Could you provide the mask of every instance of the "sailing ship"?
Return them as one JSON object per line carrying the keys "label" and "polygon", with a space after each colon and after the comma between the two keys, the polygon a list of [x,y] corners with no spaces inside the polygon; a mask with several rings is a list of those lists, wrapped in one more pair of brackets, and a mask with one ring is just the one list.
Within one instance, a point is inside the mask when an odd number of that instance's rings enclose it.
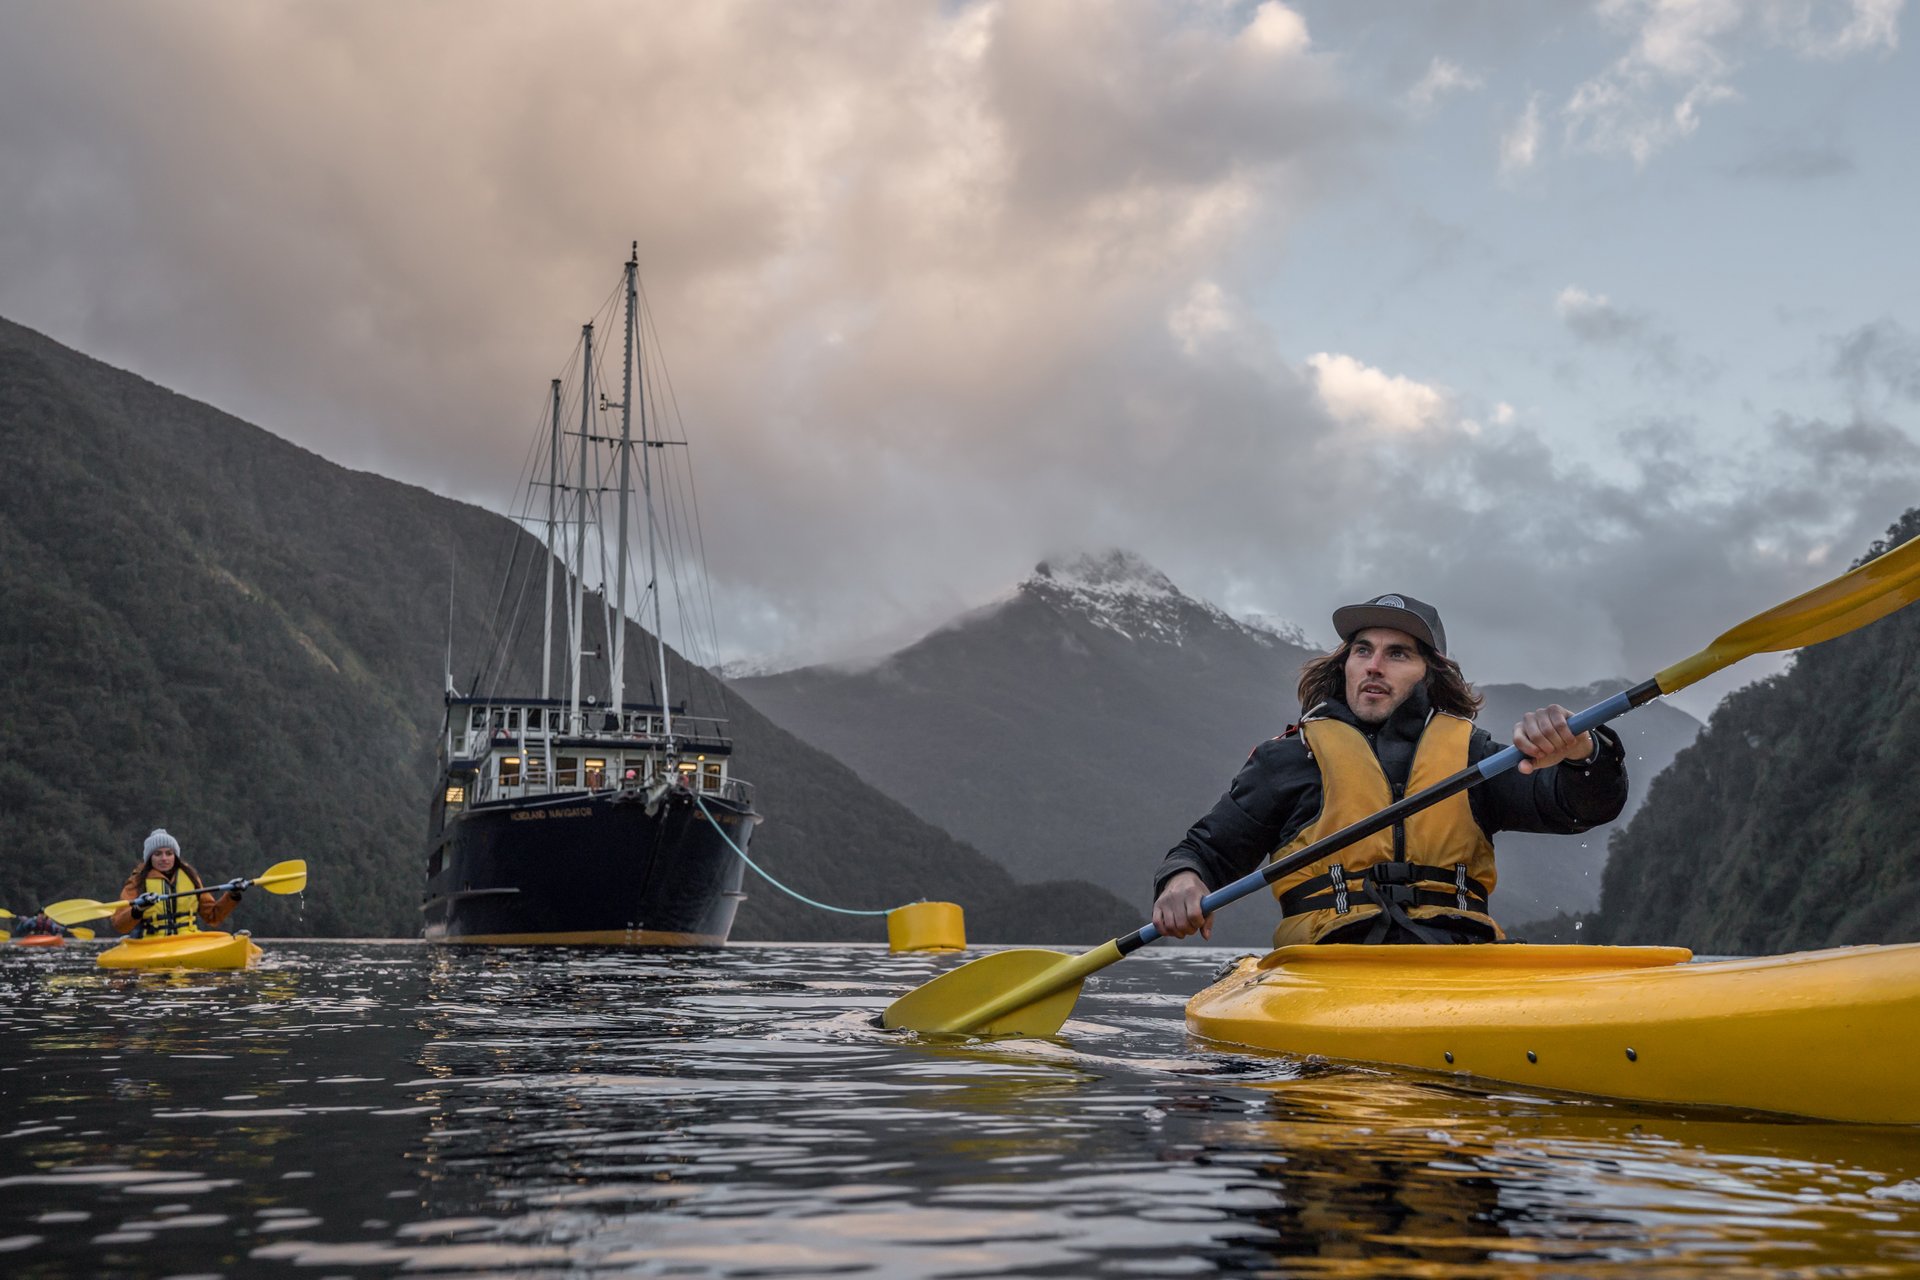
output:
{"label": "sailing ship", "polygon": [[[750,786],[731,774],[732,745],[721,717],[696,715],[671,695],[660,586],[661,543],[669,532],[666,448],[686,441],[662,438],[638,329],[638,244],[625,266],[624,393],[616,404],[597,391],[593,323],[584,324],[578,362],[578,428],[567,431],[562,379],[554,379],[545,427],[546,479],[529,483],[516,546],[537,526],[533,494],[545,490],[544,552],[508,570],[500,598],[525,600],[533,561],[544,561],[545,590],[538,690],[511,681],[520,618],[485,639],[489,665],[460,693],[451,678],[452,622],[438,777],[430,806],[423,912],[425,939],[447,943],[663,946],[719,946],[726,941],[740,902],[745,851],[758,821]],[[635,470],[649,579],[638,595],[641,609],[651,600],[652,656],[645,700],[628,700],[627,588],[639,558],[628,556]],[[588,587],[589,556],[596,557],[602,586]],[[555,640],[563,645],[563,681],[555,681]],[[611,537],[604,527],[609,495],[618,514]],[[610,409],[619,411],[617,437],[603,425]],[[565,592],[565,613],[556,626],[556,591]],[[599,643],[586,639],[597,620]]]}

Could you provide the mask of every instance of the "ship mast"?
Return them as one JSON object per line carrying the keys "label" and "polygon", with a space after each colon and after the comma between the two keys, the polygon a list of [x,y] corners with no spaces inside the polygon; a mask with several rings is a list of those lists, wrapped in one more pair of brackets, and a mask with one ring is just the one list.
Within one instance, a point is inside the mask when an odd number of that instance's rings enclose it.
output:
{"label": "ship mast", "polygon": [[[648,430],[644,389],[641,385],[641,430],[643,450],[643,478],[648,536],[650,586],[653,602],[653,628],[658,664],[659,697],[663,718],[663,734],[669,758],[674,752],[671,701],[668,688],[658,564],[658,527],[651,492],[651,454],[656,445],[651,441]],[[628,276],[630,325],[634,310],[634,283],[637,264],[637,242],[635,242]]]}
{"label": "ship mast", "polygon": [[637,255],[637,240],[625,269],[626,299],[626,335],[624,359],[620,460],[616,603],[614,622],[612,681],[612,709],[617,714],[623,713],[624,701],[625,600],[628,577],[628,515],[630,484],[631,426],[633,391]]}
{"label": "ship mast", "polygon": [[543,631],[543,657],[541,695],[543,701],[550,700],[552,668],[551,656],[554,618],[554,571],[556,540],[556,507],[560,449],[561,381],[557,378],[552,380],[552,414],[550,424],[550,441],[546,535],[545,545],[548,552],[546,559],[545,620]]}
{"label": "ship mast", "polygon": [[593,384],[592,357],[592,322],[587,322],[582,329],[583,361],[582,409],[579,455],[579,486],[576,498],[578,519],[575,548],[571,662],[569,689],[570,724],[574,732],[580,732],[580,683],[582,650],[584,646],[584,584],[588,481],[586,472]]}

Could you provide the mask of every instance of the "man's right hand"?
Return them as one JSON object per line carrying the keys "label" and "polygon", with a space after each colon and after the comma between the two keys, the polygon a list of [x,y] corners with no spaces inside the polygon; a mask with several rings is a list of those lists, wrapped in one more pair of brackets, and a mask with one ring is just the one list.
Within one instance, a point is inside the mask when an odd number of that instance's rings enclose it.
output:
{"label": "man's right hand", "polygon": [[1153,908],[1153,924],[1162,935],[1173,938],[1184,938],[1197,932],[1210,941],[1211,929],[1211,914],[1202,914],[1201,901],[1208,891],[1205,882],[1194,872],[1183,869],[1167,881]]}

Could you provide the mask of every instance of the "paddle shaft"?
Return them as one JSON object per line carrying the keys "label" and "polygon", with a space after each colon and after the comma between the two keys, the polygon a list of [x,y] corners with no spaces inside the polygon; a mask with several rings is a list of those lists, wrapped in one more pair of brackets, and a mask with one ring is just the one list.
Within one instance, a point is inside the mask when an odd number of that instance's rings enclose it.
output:
{"label": "paddle shaft", "polygon": [[[1200,909],[1207,915],[1337,851],[1399,823],[1414,814],[1517,766],[1524,757],[1517,747],[1510,746],[1448,778],[1325,837],[1283,859],[1277,860],[1203,897]],[[1662,691],[1656,679],[1650,679],[1569,717],[1569,729],[1577,736],[1659,696]],[[1163,936],[1151,922],[1134,933],[1114,939],[1111,944],[1122,958]]]}
{"label": "paddle shaft", "polygon": [[[204,892],[210,893],[218,890],[222,890],[233,893],[243,877],[233,880],[191,890],[184,890],[156,896],[157,901],[189,896]],[[248,882],[248,887],[267,887],[275,882],[293,878],[305,879],[305,872],[302,870],[297,872],[267,873]],[[278,892],[284,894],[286,890],[273,890],[269,888],[269,892]]]}
{"label": "paddle shaft", "polygon": [[[1749,619],[1719,636],[1708,647],[1647,680],[1570,718],[1574,732],[1587,731],[1658,696],[1673,693],[1747,656],[1800,648],[1845,635],[1920,599],[1920,538],[1912,538],[1824,584]],[[1007,1015],[1039,1008],[1051,995],[1070,988],[1076,993],[1087,976],[1160,938],[1160,932],[1151,924],[1075,958],[1049,952],[999,953],[1042,957],[1046,967],[1025,973],[1014,987],[981,1005],[975,977],[982,959],[942,975],[893,1003],[884,1018],[885,1025],[923,1031],[969,1031],[997,1022],[1001,1034],[1048,1035],[1060,1029],[1065,1013],[1050,1006],[1044,1018],[1016,1027]],[[1436,785],[1202,898],[1200,906],[1207,914],[1421,810],[1521,763],[1519,750],[1508,748]]]}
{"label": "paddle shaft", "polygon": [[[163,901],[205,893],[220,891],[232,892],[237,882],[229,881],[201,887],[195,889],[185,890],[155,896],[154,901]],[[123,905],[130,904],[130,900],[122,900]]]}

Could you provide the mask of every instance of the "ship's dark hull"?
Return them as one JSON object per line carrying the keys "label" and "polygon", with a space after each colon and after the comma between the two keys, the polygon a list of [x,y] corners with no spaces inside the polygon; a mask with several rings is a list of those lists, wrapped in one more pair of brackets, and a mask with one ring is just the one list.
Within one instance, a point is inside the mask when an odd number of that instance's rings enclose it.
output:
{"label": "ship's dark hull", "polygon": [[[650,816],[636,793],[612,792],[480,805],[450,817],[429,850],[429,873],[423,903],[426,939],[453,943],[720,946],[727,940],[740,900],[744,863],[686,792],[671,792]],[[746,806],[705,795],[700,800],[735,844],[746,850],[756,818]]]}

